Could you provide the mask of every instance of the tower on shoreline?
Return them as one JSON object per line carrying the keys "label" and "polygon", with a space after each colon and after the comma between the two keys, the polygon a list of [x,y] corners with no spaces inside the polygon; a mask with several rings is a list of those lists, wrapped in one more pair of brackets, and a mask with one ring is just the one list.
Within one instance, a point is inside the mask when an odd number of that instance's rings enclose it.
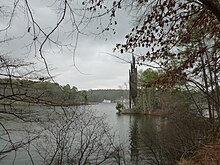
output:
{"label": "tower on shoreline", "polygon": [[129,106],[130,110],[131,108],[136,106],[137,102],[137,67],[135,65],[135,58],[133,54],[132,54],[131,69],[130,67],[129,74]]}

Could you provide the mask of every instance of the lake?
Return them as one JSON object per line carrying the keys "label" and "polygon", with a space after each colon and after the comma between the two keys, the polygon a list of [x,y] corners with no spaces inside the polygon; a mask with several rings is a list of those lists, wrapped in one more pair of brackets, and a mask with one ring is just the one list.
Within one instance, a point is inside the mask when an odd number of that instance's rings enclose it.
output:
{"label": "lake", "polygon": [[152,134],[156,133],[160,131],[162,126],[166,123],[166,120],[162,118],[159,116],[150,116],[134,114],[128,115],[130,114],[118,114],[115,108],[116,106],[117,105],[113,103],[109,104],[100,103],[102,104],[93,105],[92,108],[96,110],[99,114],[104,114],[106,117],[106,121],[119,136],[120,140],[125,146],[127,150],[127,155],[128,163],[131,164],[137,165],[142,164],[155,164],[154,161],[155,161],[153,157],[152,153],[148,147],[144,142],[147,137],[139,135],[142,134],[147,133],[147,135],[152,133]]}
{"label": "lake", "polygon": [[[0,164],[8,165],[9,164],[21,165],[28,164],[48,164],[45,157],[54,151],[53,145],[56,145],[56,139],[62,139],[64,134],[68,141],[65,141],[65,145],[67,145],[71,139],[79,139],[79,133],[75,133],[73,128],[70,126],[77,127],[84,133],[90,131],[92,137],[98,138],[94,135],[102,136],[103,132],[91,133],[91,130],[99,129],[104,127],[98,121],[94,122],[96,118],[92,118],[89,113],[85,115],[86,117],[90,116],[86,121],[75,117],[73,117],[76,114],[69,110],[63,113],[60,107],[44,109],[44,108],[36,106],[28,109],[35,114],[32,122],[18,122],[18,120],[13,120],[9,121],[2,119],[2,123],[4,123],[11,134],[10,140],[20,142],[25,138],[30,140],[39,133],[40,137],[24,147],[16,152],[8,153],[1,156],[5,158],[0,159]],[[155,116],[131,115],[121,115],[116,113],[115,103],[101,103],[99,104],[85,106],[81,106],[76,109],[73,106],[73,110],[80,111],[83,109],[94,112],[98,116],[104,116],[104,120],[107,124],[111,134],[114,134],[114,139],[115,143],[120,145],[123,150],[124,163],[132,165],[155,164],[157,163],[153,155],[158,151],[150,143],[146,144],[147,141],[152,138],[155,133],[160,131],[165,122],[161,117]],[[65,119],[61,119],[62,117],[56,112],[61,112],[62,115],[69,119],[70,125],[66,127]],[[4,140],[0,139],[0,144],[1,150],[5,147],[10,147]],[[1,134],[3,138],[7,138],[7,134],[4,134],[4,131],[1,127]],[[61,132],[66,129],[72,129],[71,133]],[[73,140],[71,145],[74,145],[76,149],[79,144],[74,142]],[[103,138],[99,141],[105,143],[105,137],[103,134]],[[115,164],[108,161],[102,164]],[[76,150],[71,150],[77,157]],[[47,135],[51,135],[49,141]],[[56,127],[63,128],[58,130]],[[87,140],[87,134],[85,139]],[[88,142],[92,144],[92,141]],[[93,119],[93,121],[89,120]]]}

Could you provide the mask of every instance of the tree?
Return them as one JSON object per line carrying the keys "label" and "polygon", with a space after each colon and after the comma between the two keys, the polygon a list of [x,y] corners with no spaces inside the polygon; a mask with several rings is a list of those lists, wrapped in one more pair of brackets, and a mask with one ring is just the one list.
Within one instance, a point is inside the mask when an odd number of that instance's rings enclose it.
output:
{"label": "tree", "polygon": [[68,84],[63,87],[64,95],[65,100],[66,99],[70,99],[71,95],[71,88],[69,84]]}
{"label": "tree", "polygon": [[219,22],[220,22],[220,2],[217,0],[212,0],[214,1],[210,0],[198,0],[203,4],[215,15]]}
{"label": "tree", "polygon": [[216,0],[214,1],[205,1],[201,0],[187,1],[164,0],[162,1],[156,0],[154,1],[134,1],[133,6],[134,11],[140,15],[136,17],[138,23],[136,27],[133,28],[130,34],[126,35],[126,44],[118,44],[116,47],[122,52],[132,52],[136,53],[139,50],[144,53],[139,55],[139,63],[150,62],[155,63],[164,70],[165,74],[163,74],[155,81],[145,84],[145,86],[160,84],[165,88],[171,87],[182,81],[187,82],[188,84],[202,93],[206,99],[209,111],[210,123],[214,122],[214,113],[216,112],[219,119],[219,66],[219,32],[220,30],[219,11],[220,2]]}
{"label": "tree", "polygon": [[87,91],[83,90],[81,93],[83,98],[83,102],[84,104],[88,104],[88,95]]}
{"label": "tree", "polygon": [[147,68],[149,69],[144,70],[141,76],[141,80],[143,84],[146,84],[153,81],[154,80],[158,79],[159,75],[161,74],[160,71],[154,70],[150,69],[152,68]]}
{"label": "tree", "polygon": [[[61,112],[51,113],[51,122],[45,124],[40,124],[41,129],[48,135],[43,137],[38,143],[33,144],[36,149],[37,147],[38,154],[42,157],[44,164],[105,164],[109,162],[115,162],[119,164],[123,162],[118,158],[120,157],[119,152],[123,152],[121,145],[116,143],[115,140],[117,140],[114,135],[110,133],[110,129],[106,123],[104,122],[104,118],[97,117],[94,113],[88,109],[85,110],[81,109],[75,110],[70,108],[66,108]],[[67,116],[63,114],[65,112]]]}
{"label": "tree", "polygon": [[[48,50],[54,46],[58,49],[63,51],[66,50],[71,50],[75,54],[76,47],[80,35],[87,35],[90,29],[89,25],[93,24],[93,25],[100,21],[101,17],[109,18],[107,22],[102,21],[102,26],[98,27],[95,35],[101,34],[105,32],[111,31],[115,31],[114,27],[117,23],[114,18],[116,14],[115,10],[120,7],[121,1],[112,1],[110,6],[108,1],[97,1],[86,0],[81,2],[81,3],[70,0],[58,0],[60,1],[53,0],[45,2],[41,2],[42,7],[46,7],[50,12],[51,15],[55,17],[55,21],[49,24],[45,25],[42,21],[43,17],[39,19],[38,13],[35,7],[36,4],[32,1],[28,0],[10,0],[1,4],[0,9],[1,21],[3,25],[0,29],[0,35],[3,38],[0,42],[1,45],[5,45],[13,41],[18,43],[22,41],[25,43],[22,46],[26,49],[23,53],[30,55],[33,55],[39,59],[44,63],[49,75],[49,65],[47,65],[46,55]],[[15,34],[13,30],[13,26],[17,23],[18,15],[21,19],[20,32],[19,34]],[[68,42],[67,38],[71,38]],[[98,21],[95,23],[93,21]]]}
{"label": "tree", "polygon": [[[83,29],[89,29],[89,24],[102,18],[109,18],[105,25],[100,28],[99,34],[110,31],[115,34],[114,26],[118,25],[115,19],[117,11],[125,4],[130,7],[137,14],[136,21],[136,26],[132,29],[130,34],[126,35],[126,43],[116,45],[120,52],[134,52],[136,55],[139,50],[146,53],[139,55],[139,63],[150,62],[155,63],[164,70],[165,74],[162,74],[157,80],[150,83],[144,84],[144,86],[162,84],[165,88],[175,86],[178,82],[183,81],[188,82],[188,87],[197,88],[200,93],[203,93],[209,106],[209,116],[211,124],[215,123],[214,111],[220,118],[219,101],[219,74],[220,64],[219,60],[220,14],[220,4],[219,0],[189,0],[185,1],[167,0],[151,0],[147,1],[141,0],[134,0],[128,1],[118,0],[114,0],[110,2],[106,0],[84,0],[78,9],[73,0],[52,0],[48,7],[55,12],[57,20],[48,26],[44,26],[37,18],[34,11],[34,3],[27,0],[15,0],[13,1],[3,1],[0,7],[0,12],[2,25],[0,31],[1,38],[0,43],[2,47],[6,47],[10,43],[24,39],[27,42],[22,46],[26,48],[25,53],[41,60],[44,64],[50,78],[52,78],[46,58],[47,51],[54,46],[60,50],[64,49],[71,50],[75,54],[77,43],[80,35],[83,34]],[[14,60],[10,60],[6,57],[2,56],[3,52],[1,52],[1,75],[8,77],[8,80],[2,83],[7,87],[2,88],[3,93],[1,99],[9,100],[10,105],[16,101],[20,101],[28,103],[37,103],[45,101],[40,99],[40,95],[35,97],[26,94],[26,90],[20,90],[14,91],[13,78],[25,78],[29,79],[26,74],[19,75],[29,70],[23,62],[18,64]],[[5,141],[11,143],[11,148],[6,151],[16,150],[20,145],[11,141],[10,134],[2,122],[0,124],[5,131],[8,137]],[[25,18],[20,28],[21,32],[18,34],[13,34],[13,26],[18,17]],[[12,113],[12,107],[1,112],[2,114],[6,112],[19,118],[18,113]],[[62,42],[65,37],[71,37],[76,41],[72,45],[72,40],[68,43]],[[21,120],[26,121],[28,119],[35,120],[29,116],[25,118],[22,116]],[[23,67],[22,72],[17,72],[20,65]],[[84,96],[84,102],[88,101],[86,92]],[[27,141],[18,144],[28,144],[32,138]],[[200,108],[195,100],[196,107]],[[27,84],[30,82],[26,81],[23,83]],[[36,81],[38,76],[34,76]],[[28,72],[29,75],[33,72]]]}
{"label": "tree", "polygon": [[[141,109],[145,112],[151,113],[153,111],[158,108],[158,97],[157,95],[159,94],[158,89],[159,88],[153,87],[148,86],[150,87],[143,88],[143,85],[153,81],[157,79],[158,79],[159,75],[160,75],[160,71],[154,70],[150,68],[147,69],[139,72],[139,80],[138,78],[140,88],[139,103],[140,109]],[[146,109],[147,106],[147,111]]]}
{"label": "tree", "polygon": [[[135,12],[140,15],[136,17],[139,24],[133,28],[131,33],[125,36],[127,39],[126,44],[117,44],[117,48],[119,48],[121,52],[130,51],[140,47],[151,48],[147,50],[145,55],[140,55],[140,63],[141,63],[147,60],[156,62],[167,71],[167,76],[161,77],[161,82],[164,83],[174,84],[175,82],[185,78],[186,70],[194,64],[199,53],[204,51],[204,47],[200,48],[195,52],[184,49],[177,51],[174,50],[175,46],[180,42],[190,40],[193,28],[198,26],[201,30],[206,28],[206,22],[211,29],[208,33],[212,36],[212,34],[219,35],[219,0],[206,0],[180,1],[173,0],[169,1],[165,0],[161,1],[157,0],[145,1],[134,0],[127,2],[122,0],[112,1],[112,5],[107,5],[108,1],[94,1],[86,0],[82,2],[78,9],[74,8],[76,6],[73,1],[55,1],[51,7],[52,9],[56,9],[56,13],[58,19],[54,26],[47,27],[43,27],[35,17],[35,13],[33,11],[34,5],[27,0],[22,1],[17,1],[12,5],[6,3],[2,5],[1,9],[2,13],[6,13],[4,22],[7,26],[1,29],[1,35],[7,34],[8,30],[13,26],[13,22],[16,18],[16,12],[19,12],[19,7],[22,7],[25,11],[22,15],[27,17],[26,28],[24,28],[24,33],[30,36],[29,43],[25,44],[31,49],[34,48],[35,55],[39,55],[45,63],[47,70],[49,71],[48,65],[46,64],[45,53],[43,50],[49,45],[55,45],[60,48],[67,47],[72,45],[62,43],[59,37],[56,41],[53,36],[58,34],[58,31],[65,32],[64,24],[66,26],[70,25],[71,30],[69,30],[73,37],[76,37],[76,41],[78,40],[78,36],[83,33],[80,29],[85,29],[92,20],[109,15],[110,18],[103,28],[100,28],[100,33],[111,30],[114,32],[114,27],[117,23],[115,19],[116,11],[121,8],[125,4],[130,5]],[[169,61],[174,58],[179,59],[183,53],[186,54],[187,59],[181,61],[181,64],[175,67],[170,65]],[[218,43],[206,47],[207,51],[212,47],[218,47]],[[13,38],[8,36],[1,43],[3,44]],[[185,23],[188,21],[194,22],[192,24]],[[7,6],[12,10],[7,11]],[[173,74],[177,75],[175,77],[170,75]],[[75,18],[77,14],[79,17]]]}
{"label": "tree", "polygon": [[78,92],[78,91],[77,87],[73,86],[71,89],[71,99],[75,100],[77,96]]}
{"label": "tree", "polygon": [[[57,0],[45,1],[44,5],[51,9],[49,10],[55,13],[55,22],[47,26],[46,26],[36,16],[36,11],[34,5],[35,1],[23,0],[12,0],[2,2],[0,6],[0,17],[2,26],[0,28],[0,45],[6,50],[0,52],[1,58],[0,75],[8,78],[2,82],[1,104],[3,108],[0,112],[0,126],[4,131],[4,133],[0,135],[1,141],[0,156],[11,152],[15,152],[15,159],[17,151],[22,148],[27,151],[32,164],[34,164],[30,150],[31,143],[41,136],[42,130],[28,130],[26,134],[24,129],[30,128],[34,125],[42,124],[48,122],[51,113],[37,113],[31,104],[41,105],[42,104],[51,104],[51,99],[47,100],[48,96],[53,96],[53,100],[56,96],[56,95],[52,88],[55,87],[50,83],[45,82],[33,85],[37,86],[44,86],[45,91],[38,88],[35,92],[32,88],[33,83],[27,80],[44,81],[46,77],[53,81],[53,77],[50,73],[50,67],[47,63],[46,55],[49,49],[55,46],[59,51],[64,50],[71,50],[75,55],[75,51],[80,34],[84,35],[82,29],[86,29],[89,23],[96,19],[104,13],[112,13],[112,10],[107,11],[102,2],[86,1],[82,2],[77,10],[76,7],[76,1],[67,0],[55,1]],[[65,113],[63,107],[59,107],[64,113],[59,116],[66,122],[62,122],[58,127],[54,128],[53,125],[58,125],[58,121],[51,123],[55,132],[51,131],[55,137],[54,141],[57,145],[58,150],[53,153],[52,158],[49,162],[52,162],[57,155],[65,142],[65,129],[69,128],[70,119],[74,113],[70,114]],[[24,45],[21,45],[21,49],[16,50],[16,56],[20,56],[23,54],[33,57],[38,61],[43,62],[48,76],[42,76],[36,68],[31,64],[25,63],[24,61],[12,59],[8,60],[9,55],[13,46],[13,42],[17,44],[24,43],[21,41],[25,41]],[[98,137],[94,136],[93,140],[89,139],[91,134],[87,134],[85,133],[81,142],[83,143],[85,139],[88,140],[84,144],[88,145],[85,151],[86,156],[79,152],[84,150],[83,146],[79,147],[78,151],[81,155],[81,161],[76,162],[79,164],[87,162],[92,150],[89,150],[93,147],[94,150],[99,149],[101,154],[102,148],[107,149],[106,154],[110,153],[106,146],[99,144],[104,144],[102,140],[97,142]],[[12,139],[13,132],[2,119],[4,118],[8,123],[12,118],[23,134],[21,139]],[[103,12],[95,15],[91,14],[99,5],[103,5]],[[16,22],[20,22],[19,33],[14,33],[14,25]],[[20,109],[13,104],[19,101],[27,106]],[[91,133],[94,135],[96,131],[95,126],[103,126],[98,122],[94,124],[94,132]],[[28,81],[22,81],[18,83],[14,83],[14,79],[25,79]],[[101,31],[108,31],[110,25],[107,24]],[[49,131],[46,127],[43,136],[47,137]],[[86,123],[78,131],[82,133],[84,128],[88,126]],[[70,36],[71,40],[69,43],[62,42],[64,37],[66,42]],[[105,161],[108,155],[103,155]],[[83,119],[77,121],[80,122],[86,121]],[[109,132],[104,127],[103,131]],[[68,94],[70,89],[68,86],[67,88]],[[85,96],[85,102],[87,102],[87,96]],[[67,151],[69,146],[63,149]],[[22,124],[26,126],[25,128],[21,127]],[[95,122],[96,121],[88,118],[87,119]],[[18,88],[20,84],[23,88]],[[9,102],[9,106],[4,105]],[[22,137],[27,135],[27,139]],[[112,140],[110,136],[108,136],[109,140]],[[92,145],[96,143],[96,148]],[[48,6],[48,2],[52,2]],[[115,9],[118,5],[114,5]],[[113,19],[110,21],[115,23]],[[62,98],[58,100],[62,102]],[[61,137],[59,133],[63,133]],[[63,158],[58,163],[62,162]],[[62,151],[60,157],[62,158]],[[5,56],[2,54],[8,54]],[[92,146],[90,146],[91,141]],[[109,141],[109,146],[111,145]]]}

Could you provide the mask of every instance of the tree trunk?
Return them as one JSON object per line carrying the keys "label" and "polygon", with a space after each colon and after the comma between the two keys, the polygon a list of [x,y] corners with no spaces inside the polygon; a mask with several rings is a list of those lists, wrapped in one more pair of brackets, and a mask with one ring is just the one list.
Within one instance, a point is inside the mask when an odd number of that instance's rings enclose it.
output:
{"label": "tree trunk", "polygon": [[198,0],[201,2],[215,15],[219,22],[220,22],[220,0]]}
{"label": "tree trunk", "polygon": [[[205,64],[203,56],[204,55],[200,55],[200,57],[202,65],[203,78],[204,82],[205,91],[208,95],[209,94],[208,85],[208,81],[207,74],[205,68]],[[212,113],[211,102],[209,96],[206,96],[207,99],[208,109],[210,122],[213,123],[213,118]]]}

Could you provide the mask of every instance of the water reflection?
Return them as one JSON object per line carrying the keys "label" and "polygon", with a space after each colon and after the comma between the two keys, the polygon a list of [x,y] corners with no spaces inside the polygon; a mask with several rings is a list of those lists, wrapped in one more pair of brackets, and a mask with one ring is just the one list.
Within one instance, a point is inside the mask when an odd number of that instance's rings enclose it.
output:
{"label": "water reflection", "polygon": [[[138,121],[137,117],[134,117],[133,120],[130,120],[130,127],[129,140],[130,144],[131,158],[131,162],[135,163],[136,165],[139,161],[139,151],[138,146],[139,148],[138,142],[139,136],[138,138],[139,132],[138,132],[139,130],[138,125]],[[132,116],[129,117],[132,118]]]}
{"label": "water reflection", "polygon": [[[115,108],[116,104],[105,104],[101,103],[103,104],[92,105],[88,107],[93,110],[99,115],[106,115],[106,121],[110,126],[112,128],[112,132],[115,132],[120,142],[124,144],[125,154],[126,160],[126,164],[131,165],[138,165],[155,164],[154,156],[151,149],[155,149],[151,145],[151,139],[156,138],[155,134],[161,131],[161,128],[165,122],[162,118],[155,116],[131,115],[121,115],[117,114]],[[16,158],[16,164],[30,164],[27,160],[29,158],[27,154],[19,152]],[[53,119],[56,117],[53,115],[45,115],[39,107],[35,107],[32,110],[36,112],[38,111],[40,112],[35,114],[41,115],[40,119],[47,121],[46,119]],[[0,160],[0,164],[10,164],[13,157],[13,155],[9,155],[4,159]],[[7,123],[7,126],[13,125],[11,127],[18,126],[16,123],[11,122]],[[39,162],[35,164],[41,164],[38,157],[36,155],[35,161]],[[54,109],[52,110],[47,110],[54,113],[60,110],[58,109]],[[28,128],[33,129],[33,126],[25,127]],[[39,125],[37,121],[35,126]],[[45,127],[46,123],[43,123]],[[14,136],[17,137],[19,136]]]}
{"label": "water reflection", "polygon": [[154,152],[157,152],[157,148],[153,145],[158,137],[158,135],[162,129],[162,128],[166,126],[166,119],[164,119],[158,116],[131,115],[123,115],[117,114],[115,108],[115,104],[100,104],[96,105],[97,111],[101,114],[106,114],[107,118],[107,122],[111,125],[113,129],[119,135],[121,142],[125,143],[127,153],[126,158],[128,164],[136,165],[153,164],[157,164],[155,157]]}
{"label": "water reflection", "polygon": [[131,160],[132,164],[138,165],[139,164],[146,164],[146,163],[150,164],[154,164],[155,160],[155,157],[154,152],[157,151],[157,150],[153,144],[156,139],[158,134],[161,130],[161,127],[163,123],[163,119],[161,117],[155,116],[150,116],[137,115],[133,116],[130,116],[131,119],[129,125],[130,123],[129,138],[130,144]]}

